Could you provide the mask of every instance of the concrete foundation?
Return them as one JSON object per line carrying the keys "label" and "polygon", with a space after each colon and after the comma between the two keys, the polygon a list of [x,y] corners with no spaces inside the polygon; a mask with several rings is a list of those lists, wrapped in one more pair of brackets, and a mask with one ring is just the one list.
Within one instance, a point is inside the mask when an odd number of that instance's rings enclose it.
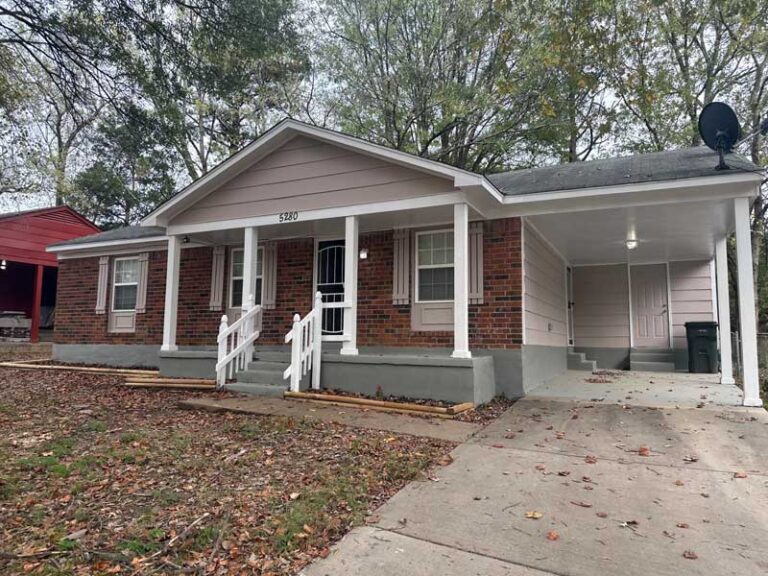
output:
{"label": "concrete foundation", "polygon": [[331,354],[323,356],[321,379],[321,387],[371,395],[375,395],[379,386],[384,395],[402,396],[412,398],[433,399],[459,403],[469,401],[478,404],[486,403],[494,397],[496,390],[494,378],[493,358],[489,356],[464,359],[437,356],[387,355],[360,354],[356,356]]}
{"label": "concrete foundation", "polygon": [[522,349],[522,372],[523,392],[527,393],[537,386],[547,382],[566,372],[568,351],[567,347],[557,347],[533,345],[525,345]]}
{"label": "concrete foundation", "polygon": [[100,364],[111,366],[128,367],[142,367],[157,368],[159,364],[158,352],[160,347],[156,345],[124,345],[102,344],[57,344],[53,343],[53,359],[62,362],[77,363]]}

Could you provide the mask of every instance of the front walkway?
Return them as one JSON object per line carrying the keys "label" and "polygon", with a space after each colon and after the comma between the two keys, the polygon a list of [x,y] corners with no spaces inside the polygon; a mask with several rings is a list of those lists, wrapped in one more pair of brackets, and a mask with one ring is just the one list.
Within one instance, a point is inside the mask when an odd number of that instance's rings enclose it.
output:
{"label": "front walkway", "polygon": [[380,509],[369,526],[352,530],[326,559],[307,567],[304,576],[470,574],[529,576],[544,574],[583,576],[605,573],[632,575],[755,574],[768,572],[768,458],[768,413],[761,409],[722,405],[739,400],[708,379],[681,375],[635,374],[614,377],[611,383],[586,383],[589,374],[572,373],[516,403],[508,412],[454,451],[452,465],[435,470],[432,480],[411,483]]}

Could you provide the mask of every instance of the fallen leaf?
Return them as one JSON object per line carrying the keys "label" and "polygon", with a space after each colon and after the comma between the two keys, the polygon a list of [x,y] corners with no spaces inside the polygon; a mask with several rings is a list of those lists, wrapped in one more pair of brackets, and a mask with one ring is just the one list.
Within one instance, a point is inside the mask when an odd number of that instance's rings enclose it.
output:
{"label": "fallen leaf", "polygon": [[558,431],[555,435],[557,439],[564,439],[566,434],[566,433],[562,431]]}
{"label": "fallen leaf", "polygon": [[608,514],[604,512],[597,512],[596,515],[597,517],[602,518],[607,518]]}
{"label": "fallen leaf", "polygon": [[698,558],[697,554],[693,551],[689,550],[687,550],[683,552],[682,556],[687,559],[698,559]]}
{"label": "fallen leaf", "polygon": [[446,454],[437,460],[437,464],[442,466],[446,466],[451,464],[454,460],[450,454]]}
{"label": "fallen leaf", "polygon": [[638,451],[639,456],[641,456],[645,457],[650,456],[651,452],[650,448],[647,446],[641,446]]}
{"label": "fallen leaf", "polygon": [[292,492],[289,496],[291,500],[296,500],[300,497],[300,493],[296,492]]}
{"label": "fallen leaf", "polygon": [[697,462],[698,461],[698,457],[689,455],[683,457],[683,461],[689,463]]}
{"label": "fallen leaf", "polygon": [[546,469],[546,466],[543,464],[536,464],[535,467],[536,470],[542,471]]}
{"label": "fallen leaf", "polygon": [[678,479],[678,480],[675,481],[675,485],[678,486],[684,486],[684,482],[683,481]]}
{"label": "fallen leaf", "polygon": [[570,471],[562,470],[564,471],[560,471],[557,473],[560,477],[561,476],[565,477],[570,475]]}
{"label": "fallen leaf", "polygon": [[543,513],[536,511],[528,511],[525,513],[525,517],[529,519],[535,519],[537,520],[543,517]]}
{"label": "fallen leaf", "polygon": [[581,507],[586,508],[591,508],[592,504],[587,502],[581,501],[571,501],[571,504]]}
{"label": "fallen leaf", "polygon": [[742,479],[747,478],[747,473],[743,471],[737,471],[739,472],[735,472],[733,477],[738,479]]}
{"label": "fallen leaf", "polygon": [[676,525],[678,528],[687,529],[689,528],[689,524],[682,522],[676,524]]}
{"label": "fallen leaf", "polygon": [[552,541],[557,541],[559,538],[559,533],[553,530],[548,532],[546,536],[547,540]]}
{"label": "fallen leaf", "polygon": [[597,463],[597,459],[595,456],[591,455],[587,455],[584,460],[588,464],[595,464]]}

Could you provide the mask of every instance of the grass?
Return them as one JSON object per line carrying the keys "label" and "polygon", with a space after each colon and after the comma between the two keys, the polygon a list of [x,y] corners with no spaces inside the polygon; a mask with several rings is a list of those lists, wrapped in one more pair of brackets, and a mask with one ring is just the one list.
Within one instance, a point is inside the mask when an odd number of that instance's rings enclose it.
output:
{"label": "grass", "polygon": [[[182,533],[164,557],[187,573],[214,573],[220,561],[254,573],[293,574],[344,534],[408,481],[421,476],[425,467],[452,448],[450,444],[383,432],[346,428],[341,425],[286,418],[183,411],[175,408],[181,393],[117,388],[118,379],[111,376],[4,370],[0,374],[4,397],[0,418],[0,518],[4,537],[3,552],[54,549],[58,554],[37,561],[33,574],[103,574],[116,565],[138,575],[167,572],[168,566],[152,555]],[[0,559],[0,574],[25,574],[25,562]],[[76,541],[66,539],[67,534],[84,529],[84,535]]]}

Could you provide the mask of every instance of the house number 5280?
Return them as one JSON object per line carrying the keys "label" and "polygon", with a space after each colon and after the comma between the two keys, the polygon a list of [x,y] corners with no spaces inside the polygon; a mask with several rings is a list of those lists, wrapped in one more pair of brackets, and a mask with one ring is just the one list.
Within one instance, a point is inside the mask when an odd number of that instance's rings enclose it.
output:
{"label": "house number 5280", "polygon": [[295,211],[291,212],[284,212],[279,214],[279,222],[281,223],[294,221],[298,220],[298,212]]}

